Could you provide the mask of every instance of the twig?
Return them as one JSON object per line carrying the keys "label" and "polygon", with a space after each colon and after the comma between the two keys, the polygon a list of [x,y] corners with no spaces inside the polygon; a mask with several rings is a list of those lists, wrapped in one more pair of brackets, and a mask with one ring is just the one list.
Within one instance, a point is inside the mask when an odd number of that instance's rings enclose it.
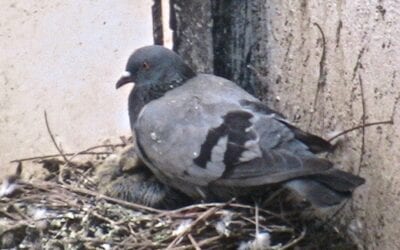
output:
{"label": "twig", "polygon": [[85,242],[99,244],[104,244],[115,245],[120,246],[127,247],[130,249],[135,248],[133,249],[137,249],[137,247],[142,245],[142,243],[127,243],[121,244],[121,243],[110,240],[106,240],[94,238],[84,237],[78,237],[74,239],[64,239],[62,240],[66,243],[74,244],[72,243]]}
{"label": "twig", "polygon": [[72,166],[71,162],[68,159],[64,154],[64,153],[60,147],[59,147],[51,130],[49,124],[46,111],[44,111],[44,116],[47,130],[50,136],[53,143],[57,150],[64,160],[65,161],[65,165],[60,167],[58,176],[58,180],[62,183],[64,183],[63,176],[64,171],[64,167],[67,164],[71,166]]}
{"label": "twig", "polygon": [[116,221],[114,221],[108,218],[101,215],[95,211],[94,211],[90,212],[90,213],[97,218],[102,220],[108,223],[109,224],[114,227],[116,226]]}
{"label": "twig", "polygon": [[[30,195],[20,198],[16,199],[12,199],[7,202],[8,205],[10,205],[21,202],[26,202],[30,201],[39,200],[43,198],[43,195],[41,194],[33,194],[35,195]],[[38,189],[40,189],[39,187]]]}
{"label": "twig", "polygon": [[188,237],[191,243],[195,249],[196,250],[201,250],[200,246],[199,245],[190,233],[189,232]]}
{"label": "twig", "polygon": [[[128,237],[127,237],[118,244],[113,247],[112,250],[122,249],[124,249],[119,247],[126,245],[124,244],[129,244],[131,239],[132,239],[133,236],[132,235]],[[130,231],[132,230],[130,229],[132,228],[128,227]]]}
{"label": "twig", "polygon": [[[14,163],[27,161],[38,160],[43,160],[48,158],[61,157],[64,155],[65,156],[73,156],[77,154],[78,153],[64,153],[63,155],[59,154],[46,155],[42,156],[29,157],[25,158],[17,159],[10,161],[10,163]],[[83,155],[102,155],[111,154],[111,152],[81,152],[78,154]]]}
{"label": "twig", "polygon": [[202,220],[206,220],[209,216],[213,215],[219,209],[221,209],[218,207],[211,207],[211,208],[207,210],[203,213],[194,221],[180,233],[177,235],[175,239],[171,242],[167,248],[168,249],[169,249],[173,248],[178,241],[183,237],[188,234],[191,229],[198,223]]}
{"label": "twig", "polygon": [[23,218],[25,220],[29,222],[33,221],[31,220],[33,219],[23,213],[15,204],[15,203],[11,205],[13,209],[17,212],[17,214]]}
{"label": "twig", "polygon": [[25,218],[23,217],[19,214],[18,215],[22,217],[19,218],[17,217],[13,214],[6,211],[4,210],[6,209],[4,209],[0,211],[0,214],[3,214],[4,216],[9,217],[9,218],[14,220],[15,221],[21,221],[21,218]]}
{"label": "twig", "polygon": [[360,73],[359,76],[359,80],[361,97],[362,111],[362,128],[361,149],[359,163],[359,167],[357,171],[357,174],[359,174],[361,170],[364,157],[365,153],[365,132],[366,114],[366,105],[364,96],[363,81]]}
{"label": "twig", "polygon": [[[233,203],[235,199],[230,200],[230,201],[223,203],[219,202],[207,203],[194,204],[173,210],[165,211],[158,216],[168,216],[189,210],[201,208],[204,209],[211,207],[217,206],[220,207],[228,206],[236,208],[242,208],[255,210],[254,206],[246,205],[247,204]],[[259,211],[273,216],[281,219],[286,220],[279,215],[279,214],[272,212],[268,210],[262,209],[259,208]]]}
{"label": "twig", "polygon": [[[201,248],[201,246],[209,245],[209,244],[222,238],[223,237],[222,235],[218,235],[218,236],[211,237],[203,240],[198,243],[198,244]],[[175,250],[184,250],[189,248],[191,247],[183,246],[181,247],[177,247],[171,249]]]}
{"label": "twig", "polygon": [[66,156],[65,155],[61,148],[59,147],[51,130],[49,124],[46,111],[44,111],[44,115],[46,126],[48,133],[49,134],[54,145],[59,153],[63,158],[65,161],[66,162],[70,164],[70,162]]}
{"label": "twig", "polygon": [[85,155],[96,155],[111,154],[111,152],[89,152],[91,151],[100,148],[105,148],[112,147],[110,148],[118,147],[122,147],[127,145],[123,143],[118,143],[120,144],[108,144],[93,146],[86,149],[77,153],[73,153],[55,154],[49,155],[39,156],[24,158],[13,160],[9,163],[21,162],[25,161],[38,160],[49,158],[65,156]]}
{"label": "twig", "polygon": [[[18,220],[20,221],[16,221],[16,224],[8,226],[3,226],[2,224],[2,233],[7,231],[11,232],[15,230],[17,230],[22,227],[34,227],[34,225],[22,220]],[[1,249],[6,249],[4,248],[3,248]],[[3,233],[2,236],[4,235]],[[14,249],[13,247],[12,249]]]}
{"label": "twig", "polygon": [[216,236],[203,240],[199,242],[199,246],[201,246],[206,245],[215,241],[218,240],[224,236],[220,235],[217,235],[219,236]]}
{"label": "twig", "polygon": [[[32,188],[34,188],[47,192],[47,195],[45,196],[46,200],[50,202],[50,201],[59,203],[61,207],[79,208],[80,206],[76,204],[76,199],[73,199],[74,203],[73,203],[68,199],[63,196],[65,196],[63,192],[61,192],[57,189],[54,186],[49,188],[45,185],[43,185],[36,183],[28,182],[30,183],[21,182],[21,184],[23,184]],[[35,199],[43,200],[43,195],[41,194],[34,194],[18,199],[14,200],[14,203],[25,201],[27,201],[25,202],[37,200]],[[58,188],[61,186],[57,186]]]}
{"label": "twig", "polygon": [[344,201],[329,218],[322,223],[322,225],[320,225],[320,228],[322,228],[326,225],[329,225],[333,220],[339,213],[340,212],[344,209],[346,205],[349,201],[348,199]]}
{"label": "twig", "polygon": [[[239,219],[240,218],[251,223],[257,227],[256,225],[257,225],[258,222],[255,221],[242,215],[239,215]],[[269,228],[263,225],[259,225],[259,227],[260,227],[264,230],[268,232],[272,232],[273,231]],[[257,230],[257,229],[256,227],[256,232]]]}
{"label": "twig", "polygon": [[[268,210],[262,209],[259,208],[259,212],[260,211],[267,214],[272,216],[278,218],[284,222],[290,225],[293,225],[288,220],[279,214],[272,212]],[[254,207],[247,205],[235,203],[230,204],[228,205],[232,207],[242,208],[255,209]]]}
{"label": "twig", "polygon": [[345,130],[334,136],[328,139],[329,142],[339,137],[355,130],[356,130],[360,129],[364,127],[365,128],[371,126],[386,124],[393,124],[393,120],[387,120],[385,121],[373,122],[359,125]]}
{"label": "twig", "polygon": [[99,199],[103,199],[107,201],[115,203],[129,208],[145,210],[149,212],[158,213],[164,212],[161,210],[153,208],[138,204],[129,202],[122,200],[114,198],[109,197],[95,192],[83,189],[78,188],[76,189],[72,187],[71,187],[74,192],[80,192],[93,196],[99,197]]}
{"label": "twig", "polygon": [[[166,216],[170,216],[174,214],[178,214],[182,212],[194,209],[198,209],[200,208],[205,209],[211,207],[223,207],[228,205],[232,205],[232,200],[224,203],[219,202],[209,203],[203,203],[190,205],[180,208],[174,210],[164,211],[160,214],[159,213],[158,217]],[[247,206],[251,208],[253,207],[249,206]]]}
{"label": "twig", "polygon": [[306,228],[304,228],[301,233],[300,236],[290,242],[282,247],[282,248],[279,249],[282,250],[288,249],[295,245],[299,242],[305,237],[306,233]]}
{"label": "twig", "polygon": [[286,190],[282,187],[275,191],[270,195],[269,195],[267,199],[263,201],[262,206],[263,207],[267,207],[268,204],[281,194]]}
{"label": "twig", "polygon": [[256,231],[256,235],[259,235],[259,212],[258,205],[256,202],[255,207],[255,223]]}
{"label": "twig", "polygon": [[63,188],[73,192],[87,195],[95,197],[98,197],[98,199],[103,199],[107,201],[115,203],[129,208],[145,210],[150,212],[157,213],[165,212],[162,210],[160,210],[149,207],[142,205],[125,201],[118,199],[109,197],[104,195],[97,192],[82,188],[76,187],[71,186],[66,184],[62,185],[48,182],[42,182],[42,184],[38,183],[33,184],[37,187],[42,188],[44,187],[42,186],[53,186]]}
{"label": "twig", "polygon": [[88,151],[90,151],[98,148],[105,147],[111,147],[124,146],[127,144],[105,144],[107,145],[102,145],[94,146],[79,152],[75,153],[70,159],[71,160],[77,156],[78,155],[88,153]]}

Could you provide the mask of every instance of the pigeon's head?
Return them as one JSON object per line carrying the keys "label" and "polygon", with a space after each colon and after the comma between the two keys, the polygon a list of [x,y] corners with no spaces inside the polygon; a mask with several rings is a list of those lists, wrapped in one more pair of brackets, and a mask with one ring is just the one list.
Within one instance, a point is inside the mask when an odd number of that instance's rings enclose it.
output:
{"label": "pigeon's head", "polygon": [[163,85],[175,87],[195,75],[194,71],[187,65],[183,61],[176,53],[162,46],[152,45],[154,46],[148,46],[137,49],[130,57],[127,63],[126,68],[116,85],[116,89],[126,84],[131,82],[135,83],[135,88],[142,87],[165,89]]}

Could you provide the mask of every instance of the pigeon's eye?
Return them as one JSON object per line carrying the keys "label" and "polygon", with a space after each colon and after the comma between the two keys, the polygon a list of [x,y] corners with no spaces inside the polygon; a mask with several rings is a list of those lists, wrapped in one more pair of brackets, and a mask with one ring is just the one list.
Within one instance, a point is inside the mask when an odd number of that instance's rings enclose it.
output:
{"label": "pigeon's eye", "polygon": [[147,70],[151,67],[150,66],[147,62],[143,62],[142,67],[143,69]]}

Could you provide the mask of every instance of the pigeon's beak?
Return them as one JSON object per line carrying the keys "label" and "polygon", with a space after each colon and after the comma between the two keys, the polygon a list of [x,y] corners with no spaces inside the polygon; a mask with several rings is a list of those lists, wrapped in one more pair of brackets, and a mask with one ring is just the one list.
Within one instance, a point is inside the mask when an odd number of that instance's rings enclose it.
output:
{"label": "pigeon's beak", "polygon": [[121,78],[117,81],[116,85],[116,89],[117,89],[124,85],[128,83],[133,82],[131,78],[131,73],[127,71],[126,71],[122,73]]}

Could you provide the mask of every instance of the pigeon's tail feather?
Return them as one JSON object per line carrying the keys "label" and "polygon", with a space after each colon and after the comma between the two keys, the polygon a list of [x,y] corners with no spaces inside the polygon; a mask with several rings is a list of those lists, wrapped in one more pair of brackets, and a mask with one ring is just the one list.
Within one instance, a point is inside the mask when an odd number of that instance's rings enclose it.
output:
{"label": "pigeon's tail feather", "polygon": [[362,178],[336,169],[332,169],[326,173],[316,175],[305,178],[291,180],[285,183],[285,186],[310,202],[317,207],[326,207],[340,204],[344,199],[350,198],[354,189],[366,181]]}
{"label": "pigeon's tail feather", "polygon": [[319,183],[319,182],[307,179],[296,179],[285,183],[285,186],[296,193],[296,194],[310,202],[312,204],[318,207],[324,207],[333,206],[341,203],[345,199],[351,197],[351,192],[338,192],[327,187]]}
{"label": "pigeon's tail feather", "polygon": [[324,173],[317,174],[312,176],[312,178],[320,183],[325,185],[330,188],[339,192],[351,192],[357,187],[365,183],[365,179],[358,176],[353,175],[353,174],[342,171],[341,170],[332,168]]}

